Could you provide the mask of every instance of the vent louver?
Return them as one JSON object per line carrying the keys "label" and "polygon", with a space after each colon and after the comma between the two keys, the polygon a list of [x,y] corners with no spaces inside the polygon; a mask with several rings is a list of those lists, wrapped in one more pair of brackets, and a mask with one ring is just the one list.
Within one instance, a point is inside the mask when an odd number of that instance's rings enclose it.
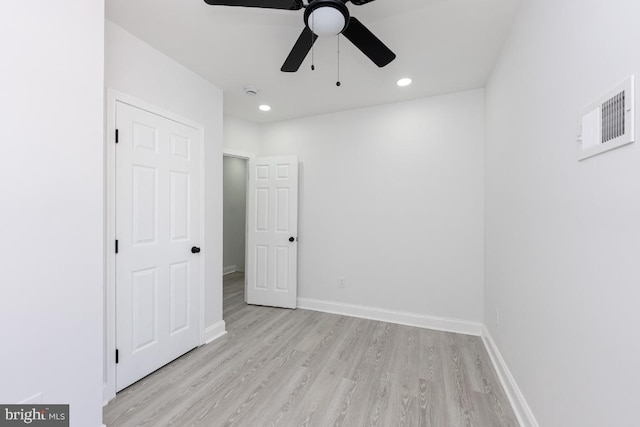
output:
{"label": "vent louver", "polygon": [[619,93],[602,104],[601,108],[602,132],[602,142],[604,143],[610,141],[623,135],[625,131],[625,91]]}

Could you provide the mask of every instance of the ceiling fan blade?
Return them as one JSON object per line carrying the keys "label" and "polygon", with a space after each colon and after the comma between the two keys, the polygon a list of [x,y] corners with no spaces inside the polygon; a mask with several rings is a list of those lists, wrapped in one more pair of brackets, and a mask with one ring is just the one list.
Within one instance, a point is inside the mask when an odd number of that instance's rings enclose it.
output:
{"label": "ceiling fan blade", "polygon": [[351,3],[355,4],[353,5],[358,5],[358,6],[366,4],[375,0],[351,0]]}
{"label": "ceiling fan blade", "polygon": [[349,40],[379,67],[384,67],[395,59],[396,55],[381,41],[356,18],[351,17],[348,25],[342,34]]}
{"label": "ceiling fan blade", "polygon": [[281,69],[282,72],[296,72],[311,49],[318,36],[313,33],[308,27],[305,27],[299,37],[284,63]]}
{"label": "ceiling fan blade", "polygon": [[299,10],[303,8],[303,0],[203,0],[210,5],[230,6],[249,7],[254,7],[274,9],[295,10]]}

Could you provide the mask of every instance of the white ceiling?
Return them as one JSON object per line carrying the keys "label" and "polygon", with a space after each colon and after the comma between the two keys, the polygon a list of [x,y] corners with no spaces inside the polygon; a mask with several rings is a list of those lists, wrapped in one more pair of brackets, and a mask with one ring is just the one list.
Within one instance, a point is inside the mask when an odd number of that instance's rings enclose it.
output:
{"label": "white ceiling", "polygon": [[[317,39],[314,50],[316,71],[310,71],[310,54],[297,73],[282,73],[280,68],[303,28],[303,11],[292,11],[207,5],[203,0],[106,0],[106,16],[111,20],[206,79],[224,91],[224,110],[226,114],[260,123],[337,111],[483,87],[497,57],[520,0],[378,0],[359,7],[348,3],[351,15],[356,17],[397,54],[396,60],[384,68],[379,68],[340,35],[340,87],[336,87],[337,73],[337,38]],[[395,81],[404,76],[412,77],[414,84],[405,88],[398,88]],[[246,85],[256,86],[260,91],[257,96],[249,97],[243,92]],[[256,107],[263,102],[273,107],[269,113],[260,112]]]}

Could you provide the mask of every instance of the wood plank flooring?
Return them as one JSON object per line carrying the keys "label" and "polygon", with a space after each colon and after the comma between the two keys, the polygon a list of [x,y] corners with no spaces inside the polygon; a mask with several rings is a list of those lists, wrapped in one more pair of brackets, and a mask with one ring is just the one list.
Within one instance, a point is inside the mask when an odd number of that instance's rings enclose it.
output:
{"label": "wood plank flooring", "polygon": [[419,426],[448,427],[467,426],[484,427],[519,426],[480,338],[304,310],[287,310],[246,305],[243,301],[243,274],[235,273],[224,278],[224,316],[228,333],[212,343],[194,350],[119,393],[104,409],[104,421],[108,427],[153,426],[244,426],[248,427],[269,426]]}

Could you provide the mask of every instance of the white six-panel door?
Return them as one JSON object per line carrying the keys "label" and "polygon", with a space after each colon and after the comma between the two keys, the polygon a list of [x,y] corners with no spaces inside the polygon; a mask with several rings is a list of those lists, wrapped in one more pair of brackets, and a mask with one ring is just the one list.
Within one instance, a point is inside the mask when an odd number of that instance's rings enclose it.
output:
{"label": "white six-panel door", "polygon": [[116,390],[122,389],[197,346],[199,342],[199,324],[198,294],[200,287],[200,255],[192,252],[192,247],[200,247],[200,201],[199,132],[191,127],[118,101],[116,105],[116,123],[119,141],[116,147],[116,237],[118,241],[118,252],[116,256],[116,343],[119,359],[116,369]]}
{"label": "white six-panel door", "polygon": [[296,157],[267,157],[249,159],[249,204],[247,224],[247,236],[246,295],[247,303],[295,309],[297,296],[297,231],[298,187],[298,161]]}

